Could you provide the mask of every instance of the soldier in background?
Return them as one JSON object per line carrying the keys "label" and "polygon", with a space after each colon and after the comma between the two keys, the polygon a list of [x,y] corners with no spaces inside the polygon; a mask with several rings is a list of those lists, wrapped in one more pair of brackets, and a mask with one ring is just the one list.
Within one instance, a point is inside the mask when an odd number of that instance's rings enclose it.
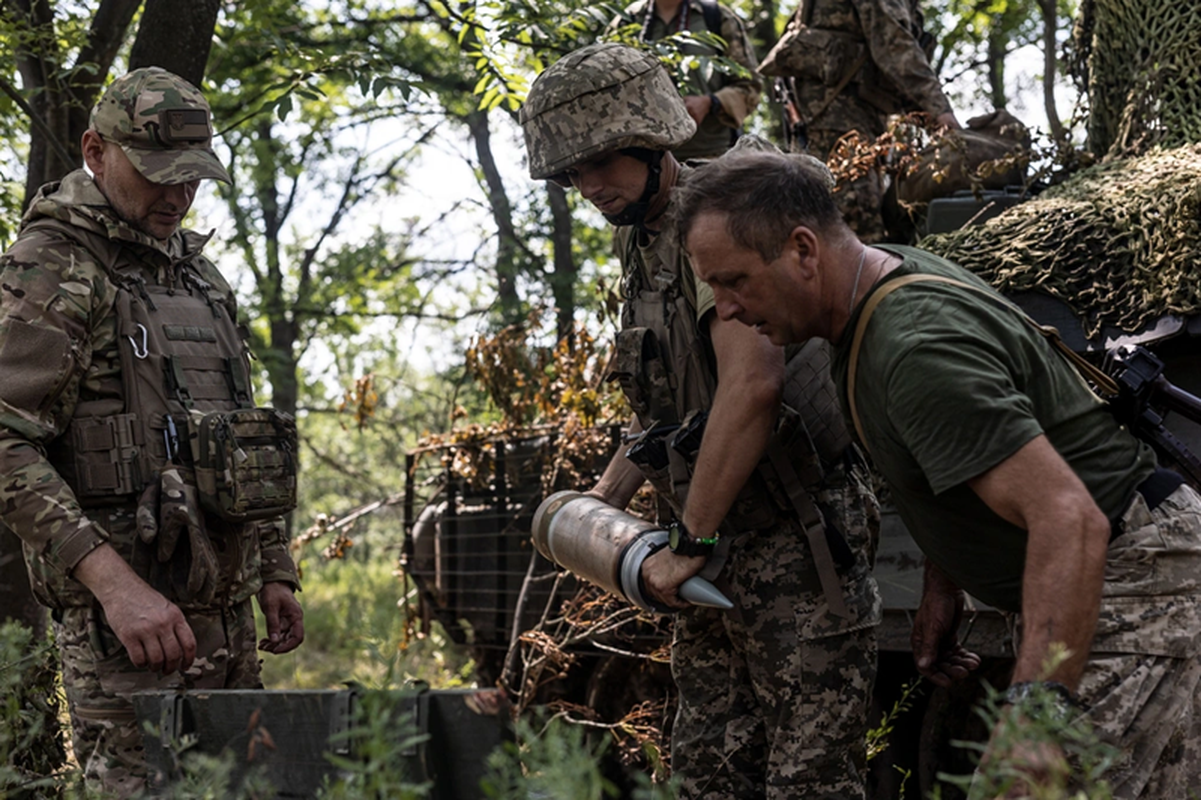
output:
{"label": "soldier in background", "polygon": [[[304,636],[302,609],[292,594],[300,587],[281,516],[295,503],[295,472],[276,468],[296,451],[290,418],[253,407],[244,328],[238,328],[233,292],[200,250],[209,237],[179,228],[202,178],[230,180],[211,148],[210,108],[198,89],[165,70],[148,67],[116,80],[95,106],[81,145],[87,167],[42,187],[28,208],[17,240],[0,259],[0,521],[22,539],[34,595],[51,609],[73,729],[75,754],[89,782],[124,798],[142,791],[146,780],[141,733],[129,696],[135,691],[192,688],[261,688],[251,596],[256,596],[268,624],[261,650],[280,654],[298,647]],[[261,477],[243,481],[244,471],[230,466],[232,477],[197,479],[207,437],[221,420],[262,420],[263,447],[244,439],[237,460],[254,466]],[[231,503],[231,487],[254,508]]]}
{"label": "soldier in background", "polygon": [[[871,571],[878,536],[879,510],[855,461],[830,387],[824,343],[790,355],[745,327],[715,318],[710,288],[695,279],[676,233],[672,192],[721,158],[692,168],[679,163],[670,152],[692,136],[695,126],[665,69],[647,52],[613,43],[583,48],[560,59],[537,78],[520,113],[532,178],[571,184],[612,223],[624,281],[622,323],[609,380],[617,380],[635,413],[630,432],[642,432],[638,449],[615,455],[591,495],[622,509],[648,479],[671,510],[672,545],[646,559],[642,575],[649,596],[667,610],[677,609],[671,658],[680,703],[671,735],[672,769],[684,798],[799,800],[816,797],[863,798],[867,717],[876,669],[876,636],[883,608]],[[736,606],[729,612],[687,605],[676,593],[680,584],[697,573],[715,582]]]}
{"label": "soldier in background", "polygon": [[739,78],[715,69],[707,77],[698,70],[691,70],[682,91],[687,112],[697,125],[697,131],[688,141],[672,150],[675,156],[681,162],[691,159],[713,158],[728,150],[738,136],[747,117],[755,110],[761,96],[762,84],[756,71],[758,62],[743,22],[731,9],[712,0],[640,0],[630,6],[609,25],[610,34],[620,26],[635,24],[640,26],[639,39],[644,42],[654,42],[680,32],[700,33],[707,32],[720,36],[727,44],[721,53],[705,46],[692,44],[681,47],[683,54],[704,56],[723,56],[743,66],[750,74]]}
{"label": "soldier in background", "polygon": [[[912,111],[924,112],[941,128],[961,128],[924,49],[921,15],[915,0],[802,0],[785,32],[760,65],[761,75],[780,77],[786,97],[790,146],[826,160],[838,139],[853,130],[870,142],[885,132],[890,114]],[[847,222],[865,244],[883,241],[887,235],[882,218],[883,186],[880,174],[872,169],[865,176],[839,188],[834,197]]]}

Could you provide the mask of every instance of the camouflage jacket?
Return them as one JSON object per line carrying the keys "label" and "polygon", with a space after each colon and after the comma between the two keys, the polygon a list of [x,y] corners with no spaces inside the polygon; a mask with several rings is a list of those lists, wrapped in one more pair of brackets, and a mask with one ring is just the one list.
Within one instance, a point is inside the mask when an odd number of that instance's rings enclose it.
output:
{"label": "camouflage jacket", "polygon": [[[810,107],[821,101],[828,87],[837,85],[865,46],[868,60],[843,92],[858,95],[883,111],[919,110],[935,116],[952,111],[951,106],[916,34],[920,27],[920,12],[912,0],[802,0],[779,43],[765,61],[777,57],[781,67],[790,68],[798,78],[800,92]],[[816,32],[832,34],[832,38],[811,37],[804,34],[806,28]],[[825,46],[817,53],[815,45],[823,42]],[[897,94],[904,102],[897,105]],[[791,54],[778,51],[791,49]]]}
{"label": "camouflage jacket", "polygon": [[[121,292],[107,270],[119,260],[136,264],[147,285],[176,286],[180,255],[198,251],[207,238],[181,230],[162,243],[120,222],[86,171],[76,170],[59,183],[45,185],[29,207],[16,242],[0,259],[0,375],[0,475],[0,521],[22,538],[36,595],[46,604],[56,607],[91,603],[91,594],[69,575],[77,563],[100,543],[109,542],[129,561],[134,541],[133,503],[84,509],[70,483],[51,463],[48,453],[64,435],[80,402],[121,413],[123,404],[116,304]],[[289,554],[282,520],[268,520],[224,533],[251,540],[253,546],[236,548],[243,563],[225,566],[223,602],[239,602],[257,591],[264,582],[283,581],[298,586],[298,574]],[[190,263],[211,286],[213,296],[233,314],[236,310],[231,289],[212,264],[198,254]]]}
{"label": "camouflage jacket", "polygon": [[[721,19],[720,31],[715,31],[727,44],[721,55],[742,66],[750,73],[748,77],[736,77],[724,72],[693,70],[681,90],[684,95],[715,95],[721,105],[716,114],[705,117],[692,140],[674,151],[679,160],[716,156],[728,149],[732,140],[732,131],[740,128],[759,103],[763,83],[757,72],[758,61],[742,19],[724,5],[717,4]],[[653,0],[638,0],[610,23],[610,32],[623,25],[636,24],[642,26],[641,36],[648,41],[657,41],[675,33],[678,22],[666,23],[656,14],[652,13],[647,26],[648,9]],[[688,0],[680,9],[687,7],[687,30],[693,34],[708,31],[701,3],[696,0]],[[687,45],[680,48],[683,53],[704,56],[717,55],[712,49],[698,45]]]}

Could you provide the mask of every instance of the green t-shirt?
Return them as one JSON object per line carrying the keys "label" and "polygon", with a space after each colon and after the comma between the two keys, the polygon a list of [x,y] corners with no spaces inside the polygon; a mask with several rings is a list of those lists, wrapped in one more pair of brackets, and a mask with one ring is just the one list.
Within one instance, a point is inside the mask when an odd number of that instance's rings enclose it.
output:
{"label": "green t-shirt", "polygon": [[[1112,519],[1118,516],[1156,466],[1152,449],[1117,424],[1102,401],[1092,393],[1069,362],[1017,312],[972,290],[938,283],[920,283],[895,291],[877,306],[860,347],[856,395],[858,411],[873,460],[888,483],[898,510],[923,552],[961,588],[1000,609],[1019,611],[1027,532],[998,517],[968,486],[966,482],[992,468],[1043,433],[1086,485],[1103,512]],[[983,286],[987,285],[962,268],[912,247],[886,246],[905,262],[881,282],[910,273],[932,273]],[[862,303],[833,352],[833,370],[847,418],[846,381],[851,341]]]}

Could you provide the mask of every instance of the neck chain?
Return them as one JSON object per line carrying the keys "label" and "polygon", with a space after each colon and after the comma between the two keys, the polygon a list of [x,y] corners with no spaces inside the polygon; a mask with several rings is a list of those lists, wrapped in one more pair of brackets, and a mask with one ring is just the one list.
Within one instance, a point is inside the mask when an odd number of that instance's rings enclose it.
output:
{"label": "neck chain", "polygon": [[857,268],[854,284],[851,295],[847,313],[849,318],[853,311],[860,281],[865,263],[868,246],[864,245],[861,250],[861,253]]}

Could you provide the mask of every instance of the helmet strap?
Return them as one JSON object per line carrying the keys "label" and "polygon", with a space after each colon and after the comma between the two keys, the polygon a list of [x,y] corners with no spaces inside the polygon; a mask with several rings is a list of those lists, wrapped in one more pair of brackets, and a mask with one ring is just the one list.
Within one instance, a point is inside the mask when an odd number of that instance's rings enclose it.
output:
{"label": "helmet strap", "polygon": [[607,221],[616,226],[636,225],[642,227],[653,198],[659,193],[661,180],[663,151],[646,148],[627,148],[620,150],[623,154],[639,159],[648,165],[648,174],[643,193],[638,200],[629,204],[619,213],[612,215],[604,215]]}

